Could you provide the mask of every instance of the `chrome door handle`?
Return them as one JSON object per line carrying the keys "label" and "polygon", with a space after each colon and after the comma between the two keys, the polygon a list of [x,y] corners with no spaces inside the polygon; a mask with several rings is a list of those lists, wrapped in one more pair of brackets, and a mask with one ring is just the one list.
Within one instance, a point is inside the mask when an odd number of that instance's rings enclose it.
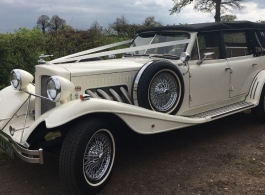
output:
{"label": "chrome door handle", "polygon": [[225,68],[225,71],[231,70],[230,71],[232,74],[232,69],[230,68]]}
{"label": "chrome door handle", "polygon": [[252,66],[256,66],[258,64],[252,64]]}

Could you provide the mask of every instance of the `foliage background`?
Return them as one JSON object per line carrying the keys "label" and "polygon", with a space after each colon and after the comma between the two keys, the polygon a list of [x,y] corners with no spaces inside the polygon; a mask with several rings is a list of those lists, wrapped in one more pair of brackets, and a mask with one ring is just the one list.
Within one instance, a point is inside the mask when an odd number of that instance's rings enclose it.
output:
{"label": "foliage background", "polygon": [[0,90],[9,85],[9,76],[12,69],[22,69],[28,71],[34,75],[34,66],[38,64],[37,62],[39,58],[40,54],[53,54],[53,56],[48,59],[46,58],[47,61],[60,57],[93,48],[100,46],[125,40],[132,37],[124,36],[118,36],[107,31],[99,30],[90,30],[86,31],[72,30],[61,31],[55,32],[51,32],[43,34],[41,30],[35,29],[30,30],[28,29],[22,28],[15,31],[14,33],[0,34]]}

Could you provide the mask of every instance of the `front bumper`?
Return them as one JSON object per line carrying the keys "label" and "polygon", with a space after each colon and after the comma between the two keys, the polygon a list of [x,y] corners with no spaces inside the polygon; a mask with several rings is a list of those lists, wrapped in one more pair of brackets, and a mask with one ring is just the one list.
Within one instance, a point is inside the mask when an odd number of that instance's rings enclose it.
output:
{"label": "front bumper", "polygon": [[42,164],[44,163],[43,158],[43,151],[42,149],[36,150],[29,150],[23,147],[18,144],[8,135],[2,131],[0,129],[0,136],[6,143],[7,144],[13,149],[15,154],[21,159],[24,161],[29,163]]}

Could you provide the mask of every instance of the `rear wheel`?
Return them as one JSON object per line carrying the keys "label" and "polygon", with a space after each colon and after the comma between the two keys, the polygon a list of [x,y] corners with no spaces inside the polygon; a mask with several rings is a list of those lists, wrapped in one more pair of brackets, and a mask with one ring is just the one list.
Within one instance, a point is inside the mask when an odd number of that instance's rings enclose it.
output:
{"label": "rear wheel", "polygon": [[115,144],[114,137],[112,133],[112,129],[110,125],[103,120],[99,118],[91,118],[91,119],[83,121],[78,122],[70,131],[67,135],[64,142],[61,150],[60,159],[60,172],[63,183],[79,194],[94,194],[98,192],[103,188],[107,181],[111,173],[114,162],[115,156]]}

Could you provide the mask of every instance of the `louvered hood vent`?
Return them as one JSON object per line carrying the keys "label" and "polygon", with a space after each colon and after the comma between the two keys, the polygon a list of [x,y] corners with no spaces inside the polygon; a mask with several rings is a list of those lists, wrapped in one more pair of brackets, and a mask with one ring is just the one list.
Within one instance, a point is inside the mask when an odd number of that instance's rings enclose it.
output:
{"label": "louvered hood vent", "polygon": [[110,87],[91,89],[87,89],[86,92],[88,94],[93,98],[98,98],[103,99],[116,101],[129,104],[132,104],[132,102],[128,92],[127,86],[113,86],[115,87]]}

